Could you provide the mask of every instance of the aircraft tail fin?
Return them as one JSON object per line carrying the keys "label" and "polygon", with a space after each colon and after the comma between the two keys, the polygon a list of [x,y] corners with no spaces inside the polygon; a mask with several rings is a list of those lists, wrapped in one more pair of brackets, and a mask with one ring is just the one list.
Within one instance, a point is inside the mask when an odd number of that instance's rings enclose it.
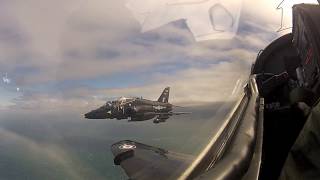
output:
{"label": "aircraft tail fin", "polygon": [[163,91],[161,95],[158,100],[158,102],[168,103],[169,97],[170,87],[166,87]]}

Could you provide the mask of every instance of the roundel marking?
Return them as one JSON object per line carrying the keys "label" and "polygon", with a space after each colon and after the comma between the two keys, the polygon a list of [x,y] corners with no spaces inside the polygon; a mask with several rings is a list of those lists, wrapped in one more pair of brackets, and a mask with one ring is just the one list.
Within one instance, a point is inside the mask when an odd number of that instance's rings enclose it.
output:
{"label": "roundel marking", "polygon": [[136,146],[132,144],[123,144],[119,146],[119,149],[124,150],[132,149],[136,149]]}

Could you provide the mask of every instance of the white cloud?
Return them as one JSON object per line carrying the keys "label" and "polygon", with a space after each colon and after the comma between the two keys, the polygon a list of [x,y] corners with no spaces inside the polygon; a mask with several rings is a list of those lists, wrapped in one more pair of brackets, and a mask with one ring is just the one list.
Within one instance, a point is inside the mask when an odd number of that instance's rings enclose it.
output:
{"label": "white cloud", "polygon": [[94,108],[101,106],[109,97],[132,96],[143,97],[148,99],[155,100],[159,97],[164,87],[169,86],[171,87],[170,102],[177,105],[187,106],[207,103],[227,101],[237,97],[238,94],[242,92],[244,83],[246,83],[249,69],[248,63],[240,59],[237,63],[223,62],[201,69],[193,68],[181,71],[173,76],[164,74],[154,77],[154,82],[148,85],[123,88],[97,89],[81,88],[73,89],[63,92],[52,94],[40,93],[30,94],[16,99],[15,104],[12,108],[13,109],[28,111],[32,111],[36,110],[41,113],[55,112],[84,113]]}
{"label": "white cloud", "polygon": [[[180,24],[169,24],[151,32],[143,34],[139,34],[140,27],[125,7],[124,1],[114,1],[96,0],[91,1],[73,0],[64,1],[60,0],[53,2],[31,0],[27,1],[1,1],[0,9],[0,38],[6,37],[5,41],[0,42],[0,69],[15,75],[15,81],[18,87],[44,85],[51,82],[57,82],[100,78],[117,74],[135,72],[145,73],[147,69],[152,69],[159,66],[173,64],[178,70],[167,75],[164,71],[145,75],[149,81],[140,86],[120,88],[78,90],[78,87],[74,87],[65,92],[43,92],[31,88],[30,93],[24,92],[23,96],[16,100],[16,107],[36,109],[83,109],[101,103],[100,99],[91,98],[92,96],[105,97],[112,97],[124,95],[142,95],[150,99],[158,97],[162,89],[168,85],[172,86],[172,102],[177,103],[202,101],[206,102],[221,101],[231,94],[238,79],[247,78],[251,63],[254,59],[258,49],[264,48],[271,39],[276,37],[275,31],[278,27],[280,14],[275,11],[276,3],[265,0],[259,2],[251,0],[244,1],[240,27],[240,35],[229,41],[208,41],[200,43],[195,43],[190,32]],[[1,29],[10,29],[10,36]],[[180,63],[187,67],[179,67]]]}
{"label": "white cloud", "polygon": [[[140,95],[146,98],[156,100],[164,87],[171,86],[170,102],[181,105],[184,104],[193,105],[191,104],[205,103],[226,101],[231,95],[234,88],[239,80],[244,83],[248,79],[249,64],[239,61],[235,63],[227,62],[223,62],[214,65],[210,65],[206,68],[192,68],[178,72],[177,74],[171,75],[165,75],[163,74],[154,79],[154,83],[146,86],[138,87],[121,88],[101,90],[100,94],[104,94],[107,96],[116,97],[122,95],[128,95],[126,96],[134,95],[138,96]],[[243,89],[238,89],[238,94],[241,90]]]}

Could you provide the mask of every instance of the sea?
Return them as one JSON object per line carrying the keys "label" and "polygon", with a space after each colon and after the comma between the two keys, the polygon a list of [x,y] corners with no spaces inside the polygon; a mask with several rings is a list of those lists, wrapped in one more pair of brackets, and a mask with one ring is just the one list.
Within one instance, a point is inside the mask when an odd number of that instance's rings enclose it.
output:
{"label": "sea", "polygon": [[129,122],[126,120],[90,120],[83,118],[83,114],[73,113],[45,113],[41,112],[25,113],[4,113],[0,114],[0,180],[100,180],[98,179],[117,180],[128,179],[121,167],[113,164],[113,156],[110,149],[111,145],[122,140],[131,140],[172,151],[189,155],[195,157],[200,153],[207,144],[209,140],[217,131],[234,105],[234,102],[225,102],[223,103],[213,103],[184,108],[183,111],[188,111],[192,114],[179,115],[170,117],[165,123],[154,124],[152,120],[140,122]]}

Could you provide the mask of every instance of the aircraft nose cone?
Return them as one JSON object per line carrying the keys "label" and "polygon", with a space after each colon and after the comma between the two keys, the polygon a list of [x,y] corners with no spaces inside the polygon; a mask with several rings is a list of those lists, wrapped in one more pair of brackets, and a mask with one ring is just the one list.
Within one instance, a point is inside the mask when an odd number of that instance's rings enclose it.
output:
{"label": "aircraft nose cone", "polygon": [[103,110],[101,110],[97,109],[99,110],[94,110],[89,112],[85,114],[84,115],[85,118],[88,119],[105,119],[109,117],[107,113]]}
{"label": "aircraft nose cone", "polygon": [[92,117],[92,112],[87,112],[89,113],[84,114],[84,117],[88,119],[91,119]]}

